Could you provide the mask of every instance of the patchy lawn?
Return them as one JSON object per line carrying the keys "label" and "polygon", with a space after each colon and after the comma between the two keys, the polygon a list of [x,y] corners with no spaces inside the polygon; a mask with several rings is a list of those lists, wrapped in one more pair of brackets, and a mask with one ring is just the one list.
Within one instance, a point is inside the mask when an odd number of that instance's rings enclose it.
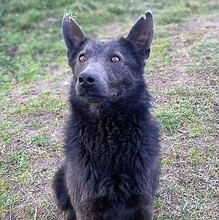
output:
{"label": "patchy lawn", "polygon": [[86,33],[93,37],[97,37],[103,40],[125,35],[138,17],[146,10],[151,10],[155,16],[156,33],[151,56],[148,62],[145,77],[153,97],[154,115],[160,123],[162,148],[162,171],[160,185],[155,203],[155,219],[159,220],[200,219],[219,220],[218,204],[219,184],[219,94],[219,3],[214,0],[204,0],[154,1],[132,0],[107,1],[103,4],[100,0],[91,2],[87,0],[77,1],[67,0],[57,1],[47,0],[43,1],[37,0],[8,0],[0,3],[0,127],[0,219],[39,219],[61,219],[53,200],[51,188],[51,180],[62,159],[63,128],[68,112],[68,93],[71,74],[66,61],[66,49],[62,39],[60,26],[63,13],[70,10],[76,17]]}

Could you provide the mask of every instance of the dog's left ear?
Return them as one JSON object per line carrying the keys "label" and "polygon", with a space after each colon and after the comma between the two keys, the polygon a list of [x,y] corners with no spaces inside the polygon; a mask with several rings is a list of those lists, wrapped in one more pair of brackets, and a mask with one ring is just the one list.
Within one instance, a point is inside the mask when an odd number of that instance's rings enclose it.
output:
{"label": "dog's left ear", "polygon": [[150,53],[150,49],[153,38],[154,32],[153,17],[151,12],[146,12],[145,15],[140,18],[139,19],[132,28],[127,37],[127,40],[130,41],[135,48],[138,53],[145,59],[146,59],[149,57]]}

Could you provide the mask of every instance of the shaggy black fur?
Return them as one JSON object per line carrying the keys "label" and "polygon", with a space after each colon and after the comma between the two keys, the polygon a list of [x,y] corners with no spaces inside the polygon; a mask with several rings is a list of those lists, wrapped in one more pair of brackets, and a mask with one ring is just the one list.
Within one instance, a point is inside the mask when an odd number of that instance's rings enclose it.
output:
{"label": "shaggy black fur", "polygon": [[[67,219],[72,220],[76,219],[85,220],[147,220],[153,218],[153,203],[158,181],[160,165],[159,158],[159,150],[158,129],[149,111],[150,105],[150,97],[145,85],[143,77],[144,69],[144,57],[139,54],[133,43],[129,38],[105,43],[94,41],[86,38],[72,48],[67,41],[69,64],[73,70],[74,74],[70,93],[71,113],[67,126],[65,136],[65,162],[55,175],[53,187],[59,208],[66,213]],[[86,74],[93,80],[87,78],[92,86],[83,85],[85,78],[78,80]],[[108,61],[115,53],[120,58],[115,63]],[[82,64],[78,60],[81,54],[87,58]]]}

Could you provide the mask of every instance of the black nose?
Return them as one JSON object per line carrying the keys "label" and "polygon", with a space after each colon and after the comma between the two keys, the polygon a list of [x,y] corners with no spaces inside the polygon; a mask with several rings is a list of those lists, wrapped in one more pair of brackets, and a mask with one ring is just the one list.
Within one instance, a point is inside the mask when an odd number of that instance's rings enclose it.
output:
{"label": "black nose", "polygon": [[96,80],[96,78],[92,75],[94,74],[88,73],[82,73],[78,78],[79,85],[82,87],[90,86],[94,84]]}

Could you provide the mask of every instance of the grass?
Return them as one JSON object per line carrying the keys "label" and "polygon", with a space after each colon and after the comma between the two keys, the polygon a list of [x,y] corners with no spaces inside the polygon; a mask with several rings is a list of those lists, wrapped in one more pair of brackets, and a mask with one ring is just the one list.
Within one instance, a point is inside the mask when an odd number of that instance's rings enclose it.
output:
{"label": "grass", "polygon": [[158,108],[155,114],[157,119],[160,121],[161,126],[164,131],[177,131],[177,129],[182,128],[183,125],[188,121],[189,121],[193,120],[194,114],[193,107],[192,103],[187,101],[188,102],[184,101],[180,103],[173,103],[161,108]]}
{"label": "grass", "polygon": [[130,1],[120,0],[116,2],[111,0],[104,3],[100,0],[92,1],[85,0],[79,1],[62,0],[58,1],[9,0],[0,2],[0,112],[0,219],[56,219],[59,214],[52,198],[51,181],[55,171],[60,163],[62,155],[63,131],[64,123],[68,113],[68,91],[71,74],[66,61],[66,51],[62,37],[60,27],[62,17],[65,12],[71,12],[82,26],[84,31],[90,36],[105,39],[126,35],[136,19],[146,10],[152,10],[155,18],[156,34],[145,77],[153,97],[154,114],[160,124],[162,141],[162,168],[160,184],[155,203],[155,219],[160,220],[206,219],[213,220],[219,218],[217,206],[219,150],[218,121],[219,61],[219,51],[218,34],[219,30],[218,15],[219,4],[213,0],[208,1],[202,0],[157,1],[153,0],[147,1],[140,0]]}

